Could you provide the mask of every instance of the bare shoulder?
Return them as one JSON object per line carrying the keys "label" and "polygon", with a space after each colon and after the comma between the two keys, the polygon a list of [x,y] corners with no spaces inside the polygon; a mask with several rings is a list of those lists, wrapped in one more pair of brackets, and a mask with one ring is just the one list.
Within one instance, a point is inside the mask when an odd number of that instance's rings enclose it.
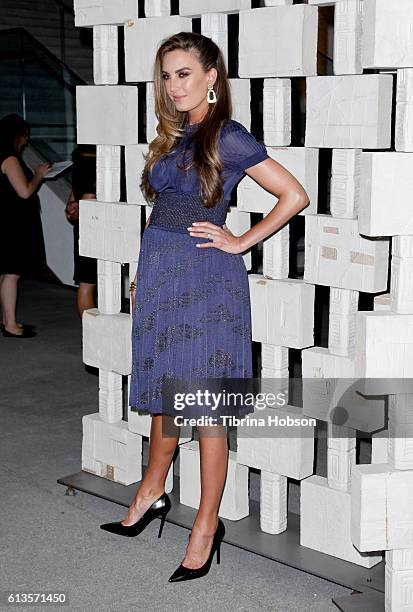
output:
{"label": "bare shoulder", "polygon": [[8,155],[2,162],[0,168],[2,173],[7,173],[7,171],[11,171],[15,168],[21,168],[21,165],[19,160],[17,156],[15,155]]}

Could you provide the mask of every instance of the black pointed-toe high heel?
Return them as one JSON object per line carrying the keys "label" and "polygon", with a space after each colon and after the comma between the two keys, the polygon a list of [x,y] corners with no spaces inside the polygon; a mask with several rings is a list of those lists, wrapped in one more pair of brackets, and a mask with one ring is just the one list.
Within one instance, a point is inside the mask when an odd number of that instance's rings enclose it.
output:
{"label": "black pointed-toe high heel", "polygon": [[177,582],[195,579],[205,576],[209,572],[215,551],[217,552],[217,564],[220,564],[220,548],[222,540],[225,534],[225,528],[223,522],[219,518],[217,528],[213,538],[211,550],[208,559],[200,568],[194,569],[187,568],[181,563],[180,565],[169,578],[169,582]]}
{"label": "black pointed-toe high heel", "polygon": [[171,507],[171,502],[169,496],[164,492],[148,509],[138,521],[128,527],[119,522],[114,522],[100,525],[100,528],[111,533],[128,537],[133,537],[139,535],[153,519],[160,516],[161,520],[158,536],[159,539],[161,536],[166,516]]}

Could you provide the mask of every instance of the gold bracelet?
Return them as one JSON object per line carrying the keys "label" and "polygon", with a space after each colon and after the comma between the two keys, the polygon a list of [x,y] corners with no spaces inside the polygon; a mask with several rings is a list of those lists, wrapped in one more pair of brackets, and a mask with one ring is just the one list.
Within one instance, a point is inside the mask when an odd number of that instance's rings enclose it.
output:
{"label": "gold bracelet", "polygon": [[136,290],[136,284],[133,280],[133,282],[131,282],[129,290],[131,292]]}

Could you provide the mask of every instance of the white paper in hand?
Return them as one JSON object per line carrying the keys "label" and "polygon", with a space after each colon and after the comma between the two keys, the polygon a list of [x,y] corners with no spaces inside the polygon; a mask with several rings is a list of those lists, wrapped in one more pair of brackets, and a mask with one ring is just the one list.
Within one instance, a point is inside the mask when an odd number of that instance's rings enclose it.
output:
{"label": "white paper in hand", "polygon": [[56,176],[64,171],[72,165],[74,163],[71,161],[64,161],[60,162],[55,162],[44,176],[45,179],[52,178],[56,177]]}

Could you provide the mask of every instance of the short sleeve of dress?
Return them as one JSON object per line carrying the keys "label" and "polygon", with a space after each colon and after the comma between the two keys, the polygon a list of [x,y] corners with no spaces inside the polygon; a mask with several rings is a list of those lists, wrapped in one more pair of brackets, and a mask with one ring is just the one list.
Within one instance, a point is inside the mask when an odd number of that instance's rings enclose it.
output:
{"label": "short sleeve of dress", "polygon": [[243,172],[247,169],[269,158],[265,145],[257,140],[242,124],[234,120],[230,120],[222,129],[220,144],[220,154],[221,160],[225,166],[229,166]]}

